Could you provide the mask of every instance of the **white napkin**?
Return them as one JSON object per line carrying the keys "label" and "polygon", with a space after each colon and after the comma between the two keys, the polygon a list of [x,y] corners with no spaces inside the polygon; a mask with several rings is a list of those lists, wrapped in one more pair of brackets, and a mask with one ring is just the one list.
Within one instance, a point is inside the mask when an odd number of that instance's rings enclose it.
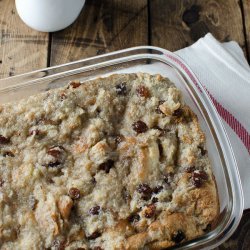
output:
{"label": "white napkin", "polygon": [[224,125],[229,137],[238,165],[242,183],[245,203],[244,205],[245,209],[250,207],[250,68],[245,58],[242,50],[236,42],[219,43],[211,34],[208,34],[199,40],[191,46],[175,52],[181,57],[197,76],[203,86],[208,90],[217,109],[222,118]]}

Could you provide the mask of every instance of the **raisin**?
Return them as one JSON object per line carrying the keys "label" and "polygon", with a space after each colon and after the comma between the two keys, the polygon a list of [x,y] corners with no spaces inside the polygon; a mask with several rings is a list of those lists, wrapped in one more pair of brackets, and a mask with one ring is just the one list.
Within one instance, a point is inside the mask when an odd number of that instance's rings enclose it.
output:
{"label": "raisin", "polygon": [[207,154],[207,150],[205,150],[202,146],[198,146],[198,147],[200,150],[202,156],[206,155]]}
{"label": "raisin", "polygon": [[102,170],[106,172],[107,173],[109,173],[111,168],[114,166],[114,161],[113,160],[109,160],[99,165],[99,170]]}
{"label": "raisin", "polygon": [[153,189],[153,193],[157,194],[158,193],[163,189],[163,186],[159,186],[161,185],[157,186],[154,188]]}
{"label": "raisin", "polygon": [[177,230],[177,232],[176,232],[172,235],[171,240],[173,241],[177,244],[181,243],[181,240],[182,242],[185,238],[186,237],[183,231],[181,230]]}
{"label": "raisin", "polygon": [[79,189],[73,187],[71,188],[70,188],[68,193],[71,199],[72,198],[74,200],[81,198],[80,197],[80,193]]}
{"label": "raisin", "polygon": [[155,204],[150,204],[150,206],[149,204],[145,210],[144,214],[146,218],[151,218],[155,215],[156,209],[156,208]]}
{"label": "raisin", "polygon": [[3,157],[15,157],[15,156],[11,151],[7,151],[3,153]]}
{"label": "raisin", "polygon": [[194,186],[198,188],[200,188],[202,186],[203,182],[207,180],[208,178],[208,176],[205,171],[201,170],[197,170],[197,171],[192,172],[191,181]]}
{"label": "raisin", "polygon": [[121,83],[117,85],[116,86],[116,93],[119,95],[124,95],[122,96],[126,95],[127,92],[126,83]]}
{"label": "raisin", "polygon": [[136,90],[138,96],[148,98],[150,95],[150,93],[147,87],[140,85]]}
{"label": "raisin", "polygon": [[97,231],[95,231],[95,232],[88,236],[87,239],[89,240],[93,240],[101,236],[101,233]]}
{"label": "raisin", "polygon": [[196,188],[200,188],[202,185],[203,181],[198,177],[192,177],[192,183]]}
{"label": "raisin", "polygon": [[180,108],[176,110],[171,114],[176,117],[181,117],[183,114],[183,112],[181,108]]}
{"label": "raisin", "polygon": [[128,221],[131,223],[138,222],[140,219],[140,215],[138,214],[132,214],[128,217]]}
{"label": "raisin", "polygon": [[64,147],[58,146],[54,146],[50,148],[49,148],[47,152],[47,154],[48,154],[54,157],[55,158],[59,158],[62,152],[63,148]]}
{"label": "raisin", "polygon": [[171,184],[171,183],[173,180],[174,175],[171,173],[167,173],[169,174],[164,175],[163,180],[164,178],[165,183],[170,184]]}
{"label": "raisin", "polygon": [[62,164],[58,161],[54,161],[56,162],[51,162],[47,164],[47,167],[51,167],[52,168],[57,167]]}
{"label": "raisin", "polygon": [[158,105],[155,110],[155,112],[159,114],[163,114],[164,113],[160,110],[159,106],[163,104],[165,101],[161,101],[163,100],[159,101]]}
{"label": "raisin", "polygon": [[[69,85],[73,88],[77,88],[82,84],[79,82],[71,82]],[[69,87],[68,86],[68,88],[69,88]]]}
{"label": "raisin", "polygon": [[81,247],[79,248],[75,249],[77,250],[87,250],[85,248]]}
{"label": "raisin", "polygon": [[1,135],[0,136],[0,144],[6,144],[10,142],[10,139],[7,138]]}
{"label": "raisin", "polygon": [[151,198],[153,190],[152,192],[152,190],[149,185],[145,184],[139,184],[138,188],[137,189],[138,192],[142,194],[142,199],[147,200],[149,200]]}
{"label": "raisin", "polygon": [[157,197],[153,197],[152,199],[152,203],[154,203],[158,202],[158,198]]}
{"label": "raisin", "polygon": [[208,176],[206,172],[202,170],[200,170],[193,173],[195,174],[193,175],[198,174],[199,174],[200,178],[205,181],[208,180]]}
{"label": "raisin", "polygon": [[147,131],[148,130],[148,126],[142,121],[139,120],[139,121],[133,123],[132,126],[133,130],[139,134],[139,133],[143,133]]}
{"label": "raisin", "polygon": [[100,211],[101,207],[100,209],[100,206],[94,206],[96,207],[92,207],[89,211],[88,213],[91,215],[98,215]]}

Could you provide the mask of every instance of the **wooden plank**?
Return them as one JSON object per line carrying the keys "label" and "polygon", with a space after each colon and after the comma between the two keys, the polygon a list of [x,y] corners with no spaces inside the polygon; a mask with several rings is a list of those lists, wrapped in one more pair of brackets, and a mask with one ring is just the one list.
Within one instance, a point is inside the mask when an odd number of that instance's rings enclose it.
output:
{"label": "wooden plank", "polygon": [[0,34],[0,78],[4,78],[10,76],[26,72],[45,67],[47,66],[48,37],[48,34],[44,33],[37,32],[31,29],[24,24],[19,17],[16,11],[15,6],[15,1],[11,0],[0,1],[0,27],[1,25]]}
{"label": "wooden plank", "polygon": [[245,32],[247,48],[248,56],[248,60],[250,63],[250,1],[248,0],[242,0],[242,3],[244,18]]}
{"label": "wooden plank", "polygon": [[77,21],[70,27],[62,31],[53,34],[52,40],[51,61],[51,65],[55,65],[88,57],[133,46],[144,45],[148,43],[147,6],[147,0],[125,0],[87,0],[83,10]]}
{"label": "wooden plank", "polygon": [[152,45],[162,47],[172,51],[178,50],[191,44],[210,31],[215,37],[221,41],[225,41],[236,40],[245,51],[245,43],[240,5],[237,0],[222,0],[218,1],[214,0],[166,0],[155,0],[150,2],[151,37]]}

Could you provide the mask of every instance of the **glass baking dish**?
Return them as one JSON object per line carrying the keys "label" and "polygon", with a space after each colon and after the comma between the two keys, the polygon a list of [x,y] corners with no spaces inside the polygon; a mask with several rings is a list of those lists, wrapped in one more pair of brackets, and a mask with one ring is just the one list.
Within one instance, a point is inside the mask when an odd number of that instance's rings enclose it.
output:
{"label": "glass baking dish", "polygon": [[215,177],[217,183],[220,205],[220,214],[216,225],[213,230],[201,237],[177,246],[171,249],[210,249],[219,245],[227,239],[235,230],[241,218],[243,209],[243,196],[237,167],[231,147],[219,116],[208,94],[201,84],[189,68],[179,57],[172,53],[163,49],[155,47],[145,46],[127,49],[66,64],[58,66],[35,71],[5,79],[0,80],[0,103],[13,102],[50,89],[61,87],[66,85],[70,80],[79,80],[84,83],[85,81],[99,77],[103,77],[115,73],[145,72],[154,74],[158,73],[171,79],[182,92],[185,101],[196,113],[207,138],[207,146]]}

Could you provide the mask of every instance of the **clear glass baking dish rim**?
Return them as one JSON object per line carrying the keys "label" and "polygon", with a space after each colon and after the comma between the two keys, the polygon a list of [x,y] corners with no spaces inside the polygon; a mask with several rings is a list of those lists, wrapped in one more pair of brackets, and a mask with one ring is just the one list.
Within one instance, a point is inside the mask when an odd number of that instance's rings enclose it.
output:
{"label": "clear glass baking dish rim", "polygon": [[[219,245],[231,236],[239,224],[243,211],[243,194],[236,161],[228,137],[218,113],[206,90],[186,63],[179,57],[175,54],[171,52],[161,48],[150,46],[140,46],[109,53],[52,67],[42,69],[0,80],[0,92],[8,88],[20,87],[23,85],[37,83],[45,78],[54,78],[63,73],[66,76],[75,74],[84,70],[96,69],[129,61],[139,59],[156,59],[171,66],[179,72],[185,80],[193,84],[189,85],[193,88],[194,93],[203,101],[202,106],[203,104],[208,114],[208,118],[215,130],[219,145],[223,153],[223,157],[226,163],[228,177],[227,184],[229,181],[232,188],[231,213],[228,219],[227,223],[222,231],[216,233],[216,229],[196,241],[194,240],[177,248],[180,249],[189,249],[199,247],[199,249],[215,247]],[[143,51],[151,51],[151,53],[146,53]],[[85,66],[78,67],[83,64]]]}

